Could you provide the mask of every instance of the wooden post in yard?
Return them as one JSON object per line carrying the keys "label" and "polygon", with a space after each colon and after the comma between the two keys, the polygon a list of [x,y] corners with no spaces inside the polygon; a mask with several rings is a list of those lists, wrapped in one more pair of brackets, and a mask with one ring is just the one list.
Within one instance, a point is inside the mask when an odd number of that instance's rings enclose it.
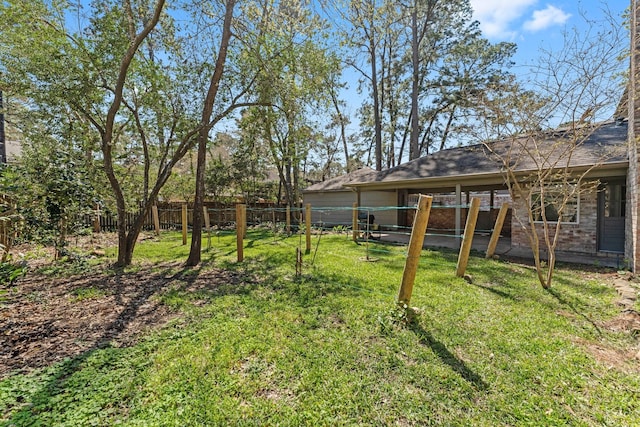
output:
{"label": "wooden post in yard", "polygon": [[419,197],[417,211],[415,216],[410,239],[407,256],[403,273],[402,281],[398,296],[398,305],[410,307],[409,306],[420,256],[422,249],[432,204],[432,196],[426,196],[421,194]]}
{"label": "wooden post in yard", "polygon": [[160,228],[158,206],[155,204],[153,205],[152,206],[152,216],[155,232],[156,235],[160,235]]}
{"label": "wooden post in yard", "polygon": [[206,229],[208,238],[207,243],[207,249],[210,249],[211,245],[211,229],[210,218],[207,206],[203,205],[203,214],[205,223],[205,227]]}
{"label": "wooden post in yard", "polygon": [[203,214],[205,225],[207,232],[210,232],[210,219],[208,211],[208,208],[205,206],[203,206]]}
{"label": "wooden post in yard", "polygon": [[306,238],[306,248],[305,253],[309,254],[311,250],[311,205],[312,204],[308,203],[305,206],[305,216]]}
{"label": "wooden post in yard", "polygon": [[7,260],[9,247],[8,234],[8,218],[0,218],[0,255],[1,253],[0,260],[3,262]]}
{"label": "wooden post in yard", "polygon": [[247,205],[242,203],[241,208],[241,219],[242,233],[243,239],[246,238],[247,234]]}
{"label": "wooden post in yard", "polygon": [[95,211],[93,225],[93,232],[96,233],[100,233],[101,231],[100,216],[100,205],[96,203],[95,207]]}
{"label": "wooden post in yard", "polygon": [[286,210],[286,231],[287,235],[291,235],[291,209],[289,205],[287,203]]}
{"label": "wooden post in yard", "polygon": [[467,219],[457,265],[456,276],[463,277],[465,273],[471,248],[480,205],[480,199],[475,197],[471,199],[471,204],[467,215]]}
{"label": "wooden post in yard", "polygon": [[272,207],[272,225],[274,234],[274,236],[277,231],[276,214],[275,207],[276,206]]}
{"label": "wooden post in yard", "polygon": [[185,245],[187,244],[187,230],[188,226],[187,207],[187,203],[183,203],[182,206],[182,244]]}
{"label": "wooden post in yard", "polygon": [[495,252],[497,245],[504,223],[509,207],[509,202],[504,202],[501,207],[499,211],[489,244],[487,250],[486,254],[486,258],[492,258]]}
{"label": "wooden post in yard", "polygon": [[237,261],[242,263],[243,259],[243,240],[244,234],[242,218],[243,204],[236,204],[236,218],[237,250]]}
{"label": "wooden post in yard", "polygon": [[352,226],[353,234],[352,238],[354,242],[356,242],[358,237],[358,203],[354,201],[353,205],[352,216]]}

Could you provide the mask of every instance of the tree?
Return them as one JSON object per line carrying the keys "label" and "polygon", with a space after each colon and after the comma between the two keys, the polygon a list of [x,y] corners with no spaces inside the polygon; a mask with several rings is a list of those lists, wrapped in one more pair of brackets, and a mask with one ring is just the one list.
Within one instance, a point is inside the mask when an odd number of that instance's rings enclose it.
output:
{"label": "tree", "polygon": [[[545,288],[551,287],[556,259],[556,252],[563,223],[577,214],[576,201],[584,194],[597,191],[598,181],[589,177],[590,173],[609,158],[620,153],[603,145],[599,152],[591,148],[590,153],[598,156],[594,163],[581,169],[576,169],[574,159],[597,127],[598,121],[613,113],[613,104],[622,90],[622,65],[624,32],[610,15],[602,22],[590,22],[589,32],[581,33],[576,30],[565,34],[565,43],[559,51],[543,51],[543,55],[526,85],[529,89],[516,91],[509,96],[488,104],[491,111],[485,124],[491,135],[500,134],[503,138],[502,143],[485,143],[485,147],[502,165],[505,172],[505,180],[515,205],[513,216],[526,236],[532,249],[539,283]],[[542,248],[548,252],[546,266],[541,259]]]}
{"label": "tree", "polygon": [[209,133],[214,123],[212,117],[220,84],[224,73],[224,69],[227,56],[227,52],[232,34],[231,27],[235,5],[235,0],[226,0],[224,18],[219,48],[216,59],[214,71],[211,76],[203,107],[197,140],[197,160],[196,183],[193,218],[193,226],[190,252],[186,262],[187,266],[196,266],[201,260],[201,243],[202,227],[204,219],[203,214],[203,209],[205,186],[205,179],[207,144],[209,137]]}
{"label": "tree", "polygon": [[[164,6],[164,0],[158,0],[147,16],[144,24],[138,31],[132,22],[134,18],[130,2],[124,2],[129,21],[121,14],[115,14],[106,1],[98,5],[104,7],[104,13],[96,18],[84,34],[66,30],[65,11],[59,3],[49,9],[45,3],[4,2],[1,7],[3,12],[2,37],[8,41],[0,52],[3,66],[2,75],[3,83],[16,93],[20,94],[33,104],[33,110],[52,110],[59,115],[66,109],[90,122],[99,135],[103,169],[114,193],[119,219],[119,251],[118,264],[123,265],[129,263],[137,233],[129,240],[124,223],[126,211],[124,195],[114,167],[114,147],[121,129],[117,121],[124,98],[125,86],[132,62],[139,48],[158,23]],[[97,56],[102,43],[109,46],[110,55]],[[118,30],[125,33],[126,37],[118,37]]]}
{"label": "tree", "polygon": [[[380,90],[380,81],[384,81],[384,77],[379,75],[386,70],[384,63],[380,66],[380,61],[386,59],[385,53],[399,52],[397,24],[397,9],[392,2],[381,2],[377,0],[353,0],[349,2],[348,13],[341,16],[353,27],[344,36],[347,43],[357,51],[353,58],[348,59],[348,64],[356,69],[362,76],[361,84],[369,87],[371,91],[371,103],[369,109],[372,113],[373,140],[375,165],[376,170],[382,170],[383,161],[382,110],[383,103],[381,99],[385,92]],[[370,66],[368,70],[361,66],[358,57],[361,53]],[[380,48],[381,43],[385,43],[385,48]]]}
{"label": "tree", "polygon": [[[510,43],[491,44],[482,36],[477,23],[472,20],[472,11],[468,0],[443,1],[438,0],[398,2],[363,0],[350,1],[349,13],[342,16],[351,26],[344,36],[353,53],[348,63],[362,74],[361,87],[370,90],[372,100],[363,104],[361,126],[364,138],[374,140],[376,169],[381,169],[384,164],[388,167],[401,163],[408,150],[408,159],[412,160],[435,149],[444,148],[449,140],[463,142],[468,138],[462,125],[480,102],[477,95],[490,85],[511,77],[504,69],[510,65],[508,58],[515,52],[515,45]],[[369,70],[359,64],[366,60]]]}
{"label": "tree", "polygon": [[324,43],[326,25],[304,3],[294,0],[276,2],[269,0],[264,3],[259,11],[246,11],[246,15],[254,14],[257,27],[245,44],[252,47],[250,51],[251,61],[247,66],[254,66],[258,70],[256,82],[256,95],[263,106],[250,108],[245,111],[239,123],[242,138],[257,140],[268,147],[272,162],[276,167],[285,198],[291,207],[299,204],[302,173],[311,149],[320,136],[316,130],[318,118],[331,108],[331,91],[326,87],[335,87],[339,66],[337,58],[329,53]]}
{"label": "tree", "polygon": [[[0,49],[0,84],[24,99],[24,104],[30,112],[47,111],[51,117],[73,117],[85,125],[82,137],[86,142],[87,159],[102,169],[107,179],[118,216],[118,266],[128,265],[131,261],[134,247],[147,214],[179,161],[198,143],[206,144],[210,130],[242,104],[241,100],[246,90],[233,91],[235,80],[225,79],[224,66],[235,2],[229,1],[221,5],[187,0],[172,3],[171,12],[190,17],[181,28],[177,26],[168,11],[163,13],[165,2],[97,0],[89,5],[79,4],[8,1],[0,5],[3,16],[0,28],[4,43]],[[135,216],[131,224],[126,223],[126,214],[134,212]],[[226,93],[221,100],[215,96],[220,89]],[[137,185],[130,185],[132,177],[139,180]],[[38,120],[32,113],[27,120]],[[197,173],[202,181],[202,168]],[[196,197],[202,198],[202,190]]]}

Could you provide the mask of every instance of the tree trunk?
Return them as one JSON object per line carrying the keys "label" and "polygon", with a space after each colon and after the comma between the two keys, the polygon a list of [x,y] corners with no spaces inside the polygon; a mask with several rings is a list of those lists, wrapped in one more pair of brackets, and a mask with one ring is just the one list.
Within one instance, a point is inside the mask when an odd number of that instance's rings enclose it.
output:
{"label": "tree trunk", "polygon": [[348,144],[346,136],[346,129],[344,117],[341,111],[338,99],[335,92],[333,88],[330,88],[332,101],[339,121],[340,129],[340,137],[342,144],[345,157],[345,168],[347,173],[351,172],[351,165]]}
{"label": "tree trunk", "polygon": [[[372,31],[369,43],[369,50],[371,65],[371,79],[374,114],[375,144],[375,169],[379,171],[382,170],[382,130],[380,112],[380,100],[378,88],[376,42]],[[375,24],[372,17],[371,22],[371,28],[373,29]]]}
{"label": "tree trunk", "polygon": [[188,266],[196,266],[201,260],[201,243],[203,220],[203,211],[202,207],[204,202],[205,185],[204,184],[206,160],[206,145],[208,138],[208,133],[205,129],[205,134],[199,137],[197,158],[196,181],[196,187],[194,203],[191,244],[190,251],[186,264]]}
{"label": "tree trunk", "polygon": [[186,262],[186,266],[194,266],[200,263],[201,259],[201,241],[203,221],[204,183],[204,176],[206,164],[206,147],[208,139],[208,135],[211,128],[210,122],[216,97],[223,74],[226,60],[228,46],[232,35],[231,26],[236,0],[227,0],[225,7],[225,14],[220,45],[214,71],[212,76],[203,109],[201,124],[202,127],[198,135],[198,151],[197,164],[193,222],[191,246],[189,255]]}
{"label": "tree trunk", "polygon": [[417,16],[417,2],[416,0],[411,14],[412,56],[412,80],[411,103],[411,128],[409,152],[409,161],[413,160],[419,157],[419,149],[418,145],[419,137],[419,122],[418,105],[419,83],[419,52]]}

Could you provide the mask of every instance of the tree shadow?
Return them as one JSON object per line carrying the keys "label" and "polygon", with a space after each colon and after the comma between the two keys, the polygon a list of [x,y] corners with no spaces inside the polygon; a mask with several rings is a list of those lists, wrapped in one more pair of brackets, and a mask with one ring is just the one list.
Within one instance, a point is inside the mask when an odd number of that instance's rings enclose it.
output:
{"label": "tree shadow", "polygon": [[515,297],[511,294],[507,292],[503,291],[492,286],[481,284],[472,283],[471,285],[489,292],[494,294],[500,297],[514,301],[518,301],[519,299]]}
{"label": "tree shadow", "polygon": [[[9,424],[15,421],[16,425],[21,425],[25,419],[32,419],[36,424],[40,413],[56,406],[61,395],[73,391],[77,385],[69,384],[67,379],[84,369],[85,362],[98,351],[111,348],[125,347],[137,343],[138,335],[129,338],[129,327],[133,324],[136,333],[164,324],[170,318],[164,313],[154,313],[154,311],[169,310],[157,299],[170,287],[185,292],[197,291],[219,296],[247,292],[247,287],[238,285],[244,280],[240,275],[225,275],[223,270],[212,270],[200,268],[186,268],[172,263],[152,272],[147,269],[135,272],[126,272],[122,269],[110,270],[108,276],[103,273],[78,279],[70,279],[66,281],[67,289],[82,287],[89,283],[94,287],[104,291],[112,306],[111,310],[119,310],[115,317],[111,317],[107,325],[100,325],[100,330],[75,330],[78,335],[83,333],[92,334],[90,345],[85,347],[79,352],[72,350],[50,355],[31,368],[45,368],[46,370],[37,386],[17,396],[14,402],[5,401],[3,410],[7,415],[11,410],[15,410],[8,419]],[[58,329],[44,330],[41,326],[37,331],[40,339],[57,338]],[[55,363],[51,363],[62,356],[64,359]],[[74,280],[82,283],[75,285]]]}
{"label": "tree shadow", "polygon": [[443,363],[447,365],[455,372],[477,389],[483,391],[488,390],[489,386],[480,375],[471,370],[463,361],[447,349],[446,345],[436,339],[429,331],[425,330],[414,315],[411,315],[407,324],[409,330],[416,334],[421,344],[429,347],[438,357]]}
{"label": "tree shadow", "polygon": [[596,323],[584,313],[578,310],[574,303],[573,303],[567,299],[553,288],[545,289],[547,293],[555,298],[560,304],[565,306],[569,308],[573,313],[582,318],[594,328],[598,336],[602,337],[603,333]]}

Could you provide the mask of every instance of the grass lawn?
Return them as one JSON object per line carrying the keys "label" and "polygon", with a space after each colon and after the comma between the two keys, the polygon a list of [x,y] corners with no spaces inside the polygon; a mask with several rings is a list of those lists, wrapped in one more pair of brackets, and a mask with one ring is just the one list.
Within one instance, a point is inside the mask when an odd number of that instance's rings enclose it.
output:
{"label": "grass lawn", "polygon": [[[365,245],[357,245],[344,235],[313,236],[311,253],[305,255],[302,276],[295,277],[295,249],[305,241],[298,236],[286,238],[251,230],[245,242],[245,262],[235,263],[235,238],[232,234],[215,235],[203,253],[204,265],[176,276],[159,298],[181,315],[162,330],[150,333],[132,347],[103,346],[27,374],[12,374],[0,380],[0,426],[106,426],[329,425],[458,425],[462,426],[541,425],[640,426],[640,363],[632,358],[638,348],[638,337],[606,327],[620,313],[612,286],[603,284],[611,275],[559,268],[552,291],[542,290],[530,266],[472,257],[467,272],[473,276],[473,285],[455,277],[456,253],[424,250],[411,300],[416,313],[407,319],[394,306],[404,265],[405,247],[370,244],[371,263],[366,260]],[[177,232],[139,243],[132,271],[153,270],[172,261],[185,259],[188,251]],[[234,270],[238,282],[196,290],[188,284],[213,267]],[[89,294],[75,301],[80,305],[93,295]]]}

